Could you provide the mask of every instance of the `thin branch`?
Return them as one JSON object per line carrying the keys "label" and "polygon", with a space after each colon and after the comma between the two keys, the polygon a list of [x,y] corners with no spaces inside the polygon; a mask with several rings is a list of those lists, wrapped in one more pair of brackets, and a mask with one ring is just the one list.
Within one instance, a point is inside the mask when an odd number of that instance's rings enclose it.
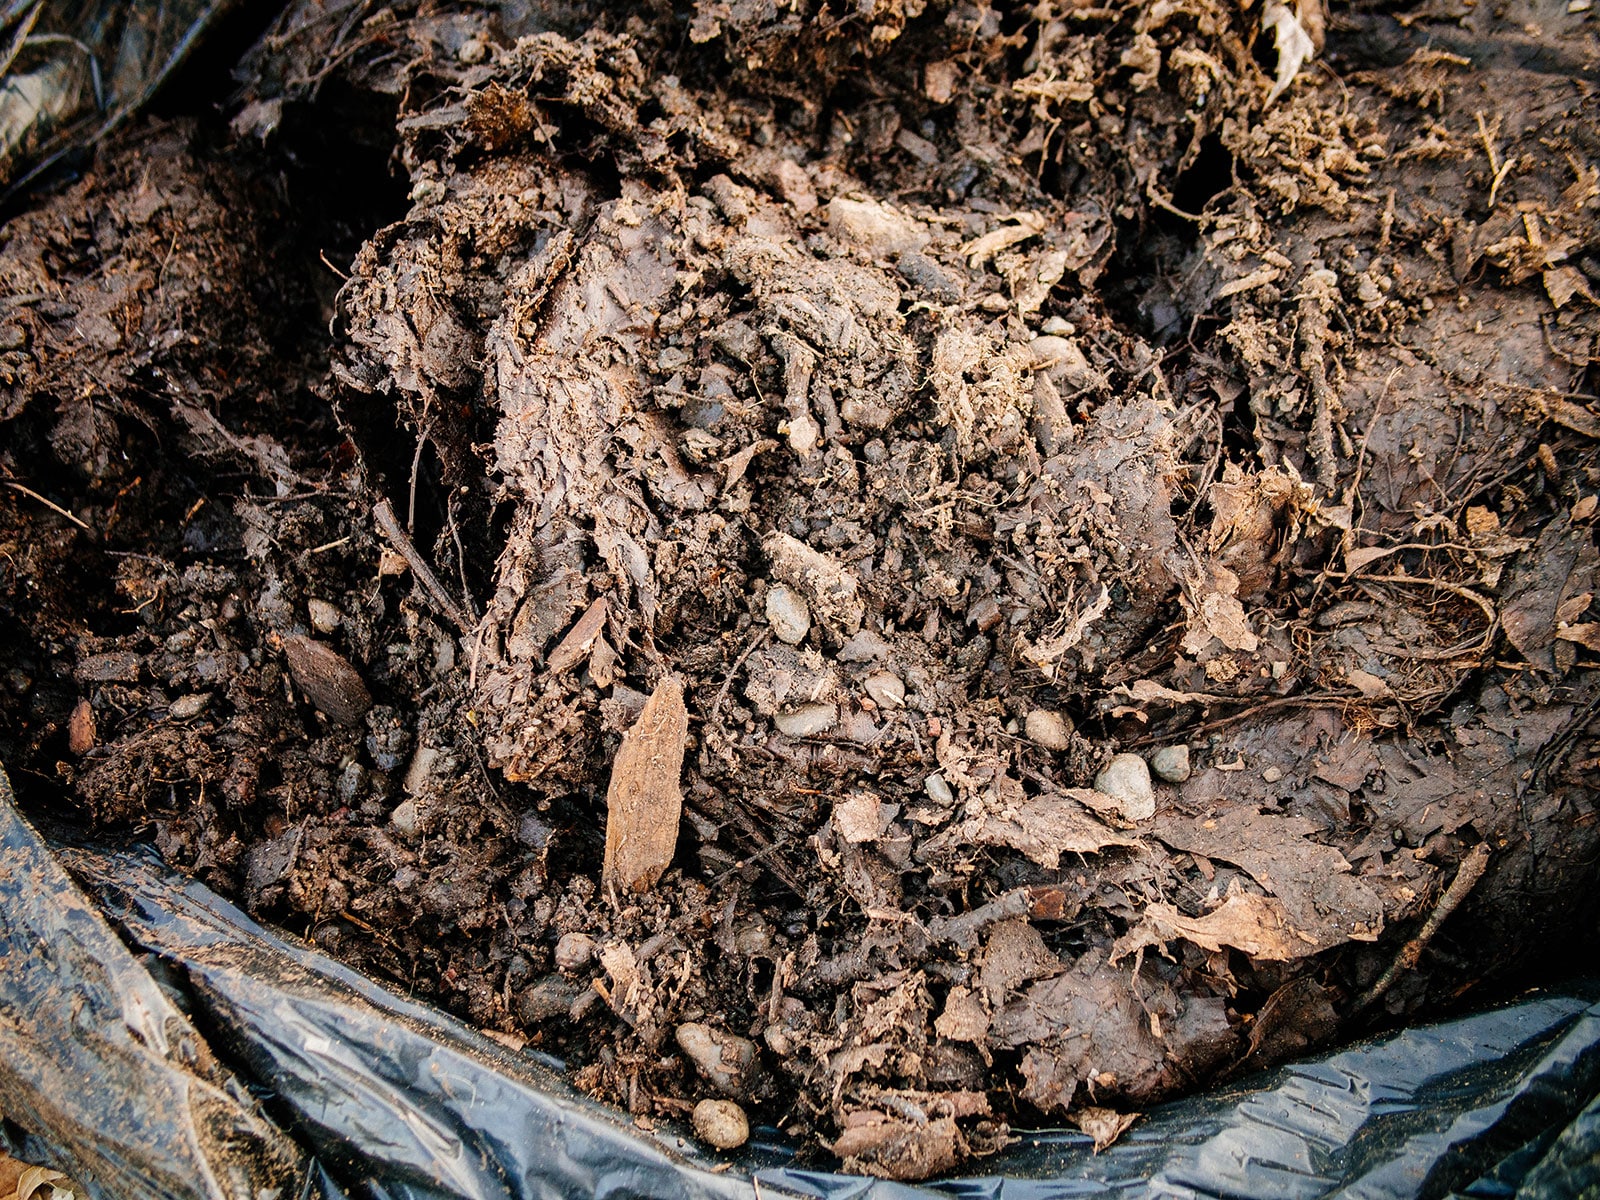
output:
{"label": "thin branch", "polygon": [[4,484],[42,504],[87,532],[94,532],[89,525],[70,511],[30,488],[16,482],[8,480],[0,480]]}
{"label": "thin branch", "polygon": [[383,498],[374,505],[373,514],[380,530],[393,547],[407,562],[419,583],[441,613],[454,623],[462,633],[469,633],[475,623],[446,590],[428,563],[399,524],[389,499]]}

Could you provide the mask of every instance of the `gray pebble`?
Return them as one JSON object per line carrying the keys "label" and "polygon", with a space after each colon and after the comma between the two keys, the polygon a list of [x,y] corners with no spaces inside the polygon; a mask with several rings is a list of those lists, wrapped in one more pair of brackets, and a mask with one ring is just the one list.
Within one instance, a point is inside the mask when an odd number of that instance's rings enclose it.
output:
{"label": "gray pebble", "polygon": [[948,806],[954,803],[954,794],[948,783],[940,773],[934,773],[926,777],[924,781],[924,789],[930,798],[942,806]]}
{"label": "gray pebble", "polygon": [[314,598],[307,601],[308,614],[313,628],[322,634],[332,634],[342,622],[342,612],[337,606],[319,598]]}
{"label": "gray pebble", "polygon": [[1175,745],[1160,748],[1151,756],[1150,767],[1155,775],[1165,781],[1172,783],[1181,783],[1189,779],[1191,774],[1190,752],[1187,745]]}
{"label": "gray pebble", "polygon": [[768,590],[765,606],[765,613],[774,633],[781,641],[793,645],[801,643],[810,627],[811,619],[808,603],[801,595],[786,585],[778,584]]}
{"label": "gray pebble", "polygon": [[420,822],[420,811],[415,799],[409,798],[398,804],[391,814],[391,822],[397,831],[407,837],[414,836],[418,830]]}
{"label": "gray pebble", "polygon": [[169,711],[171,718],[178,721],[186,721],[192,719],[205,710],[209,703],[210,698],[209,694],[200,693],[182,696],[171,704]]}
{"label": "gray pebble", "polygon": [[801,705],[792,710],[778,715],[774,720],[777,730],[790,737],[808,737],[818,735],[832,728],[838,721],[837,707],[831,704],[811,703]]}
{"label": "gray pebble", "polygon": [[863,682],[863,686],[869,697],[882,709],[891,709],[905,706],[905,685],[899,677],[887,671],[879,671],[869,675]]}
{"label": "gray pebble", "polygon": [[575,973],[589,966],[595,955],[595,941],[588,935],[581,932],[569,932],[559,939],[554,952],[554,961],[557,968],[565,974]]}
{"label": "gray pebble", "polygon": [[1094,783],[1095,789],[1115,799],[1121,807],[1124,818],[1131,822],[1149,819],[1155,813],[1155,800],[1149,769],[1143,758],[1135,754],[1123,753],[1114,756],[1107,765],[1096,777]]}

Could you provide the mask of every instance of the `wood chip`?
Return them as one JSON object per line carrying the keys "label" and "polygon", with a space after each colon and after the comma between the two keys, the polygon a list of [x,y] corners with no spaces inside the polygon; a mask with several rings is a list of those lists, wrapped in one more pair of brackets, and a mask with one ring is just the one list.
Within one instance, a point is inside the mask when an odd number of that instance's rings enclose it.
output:
{"label": "wood chip", "polygon": [[625,735],[616,757],[607,794],[608,817],[603,877],[605,884],[620,893],[646,893],[660,878],[673,858],[682,810],[682,795],[679,784],[687,735],[687,721],[682,682],[676,677],[667,677],[657,687],[641,711],[638,720]]}
{"label": "wood chip", "polygon": [[69,749],[74,755],[82,757],[97,745],[97,726],[91,703],[86,699],[80,698],[76,703],[70,715],[67,728]]}
{"label": "wood chip", "polygon": [[340,655],[328,646],[301,635],[291,635],[283,640],[291,676],[301,691],[316,708],[341,725],[356,725],[372,706],[372,698],[359,673]]}
{"label": "wood chip", "polygon": [[560,675],[577,667],[589,658],[605,628],[609,607],[607,597],[600,597],[593,602],[551,652],[546,666],[550,675]]}

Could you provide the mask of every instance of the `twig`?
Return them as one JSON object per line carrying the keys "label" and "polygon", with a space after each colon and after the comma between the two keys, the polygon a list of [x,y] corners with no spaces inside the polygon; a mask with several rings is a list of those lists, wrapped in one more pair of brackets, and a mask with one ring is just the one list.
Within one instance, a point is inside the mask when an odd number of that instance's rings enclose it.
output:
{"label": "twig", "polygon": [[0,480],[7,486],[35,500],[78,526],[87,532],[94,532],[89,525],[70,511],[30,488],[16,482],[8,480]]}
{"label": "twig", "polygon": [[1466,898],[1486,870],[1490,857],[1490,851],[1487,843],[1478,843],[1460,864],[1453,880],[1419,932],[1409,940],[1387,970],[1358,1001],[1352,1011],[1352,1015],[1365,1011],[1389,990],[1403,971],[1415,969],[1431,941],[1443,924]]}
{"label": "twig", "polygon": [[739,656],[731,667],[705,720],[705,728],[709,730],[715,728],[720,709],[727,695],[735,675],[752,653],[766,643],[770,630],[763,630]]}
{"label": "twig", "polygon": [[1501,125],[1501,117],[1496,115],[1492,130],[1487,127],[1482,111],[1478,111],[1475,115],[1480,137],[1484,146],[1491,170],[1491,186],[1488,199],[1488,208],[1492,210],[1495,205],[1499,189],[1517,160],[1514,156],[1502,163],[1498,159],[1494,146],[1494,139],[1498,135]]}
{"label": "twig", "polygon": [[[1192,726],[1184,726],[1185,736],[1189,738],[1216,730],[1271,710],[1298,707],[1340,707],[1362,699],[1357,693],[1323,692],[1275,698],[1249,705],[1237,712]],[[1153,732],[1128,743],[1127,748],[1131,750],[1159,743],[1172,736],[1168,733]],[[1245,698],[1239,696],[1238,701],[1243,702]]]}
{"label": "twig", "polygon": [[474,623],[445,589],[430,566],[398,523],[391,503],[386,497],[375,504],[373,514],[380,530],[393,547],[406,561],[424,590],[440,611],[464,633],[469,633]]}

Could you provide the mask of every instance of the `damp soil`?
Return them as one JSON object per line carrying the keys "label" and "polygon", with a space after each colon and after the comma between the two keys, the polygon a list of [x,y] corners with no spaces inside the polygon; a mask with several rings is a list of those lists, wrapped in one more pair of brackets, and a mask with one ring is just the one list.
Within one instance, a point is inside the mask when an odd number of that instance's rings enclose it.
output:
{"label": "damp soil", "polygon": [[[576,1086],[652,1124],[726,1097],[821,1161],[905,1179],[939,1173],[1063,1120],[1107,1142],[1145,1105],[1318,1046],[1559,977],[1595,949],[1600,769],[1600,400],[1600,24],[1563,3],[1258,9],[1198,0],[993,8],[941,0],[778,6],[290,7],[221,84],[207,76],[101,145],[87,174],[38,193],[0,231],[0,751],[28,811],[65,836],[152,841],[170,862],[280,926],[516,1045],[563,1059]],[[653,868],[607,851],[622,812],[665,847]],[[1292,72],[1295,35],[1321,50]]]}

